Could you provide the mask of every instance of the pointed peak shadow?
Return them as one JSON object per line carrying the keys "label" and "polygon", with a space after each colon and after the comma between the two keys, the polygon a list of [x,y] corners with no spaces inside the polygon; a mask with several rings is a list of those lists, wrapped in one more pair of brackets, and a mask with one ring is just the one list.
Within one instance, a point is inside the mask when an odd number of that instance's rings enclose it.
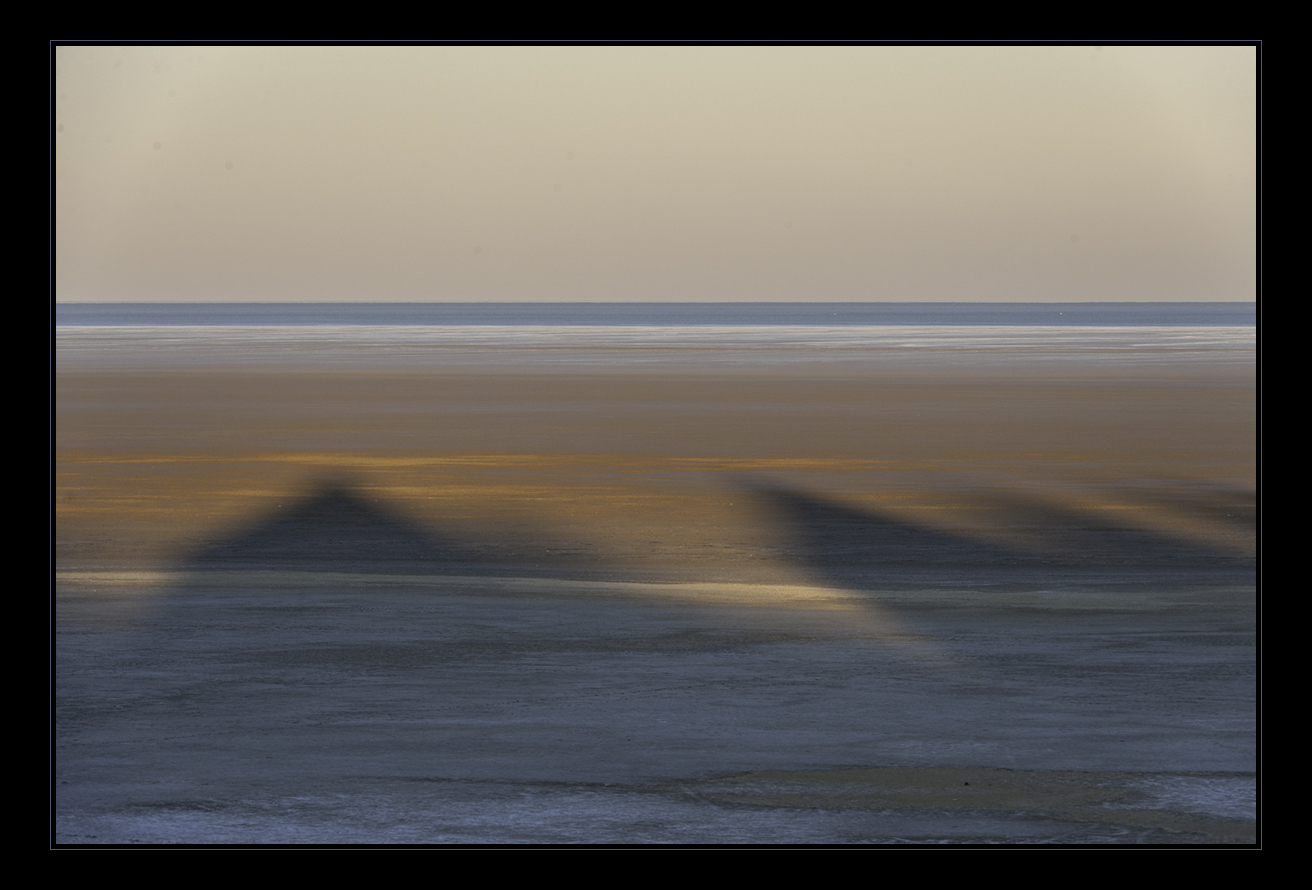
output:
{"label": "pointed peak shadow", "polygon": [[283,569],[311,571],[412,572],[443,566],[468,555],[457,541],[433,534],[342,474],[317,479],[306,494],[284,500],[270,513],[197,550],[185,561],[188,570],[241,569]]}
{"label": "pointed peak shadow", "polygon": [[1105,517],[1013,494],[980,504],[1003,531],[1025,531],[1031,539],[1012,542],[919,524],[880,510],[849,505],[823,496],[760,479],[740,480],[739,487],[763,506],[785,532],[780,555],[825,583],[866,588],[1014,584],[1049,584],[1055,582],[1114,582],[1164,579],[1230,583],[1251,581],[1252,565],[1227,552],[1110,521]]}
{"label": "pointed peak shadow", "polygon": [[859,508],[808,492],[759,480],[750,480],[742,488],[762,505],[784,532],[781,556],[826,583],[875,589],[892,585],[937,585],[968,580],[977,582],[1022,562],[1038,565],[1042,561],[1031,555],[945,531],[918,525],[876,510]]}
{"label": "pointed peak shadow", "polygon": [[183,573],[213,571],[286,571],[364,574],[444,575],[500,577],[584,578],[615,573],[605,554],[596,548],[563,547],[548,534],[541,516],[475,527],[461,522],[419,521],[349,475],[336,474],[316,478],[299,495],[284,498],[263,514],[191,551],[179,567]]}

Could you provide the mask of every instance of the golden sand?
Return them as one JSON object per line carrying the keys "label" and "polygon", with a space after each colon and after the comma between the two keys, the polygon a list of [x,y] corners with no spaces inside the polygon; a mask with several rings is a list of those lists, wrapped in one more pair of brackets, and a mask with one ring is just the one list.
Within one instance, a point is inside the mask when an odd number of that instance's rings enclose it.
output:
{"label": "golden sand", "polygon": [[1185,376],[1068,375],[1065,379],[972,379],[969,374],[879,377],[660,373],[623,376],[336,372],[64,373],[57,377],[57,560],[60,568],[168,567],[203,544],[270,518],[326,484],[339,485],[438,536],[516,554],[578,554],[616,579],[757,580],[807,584],[815,575],[796,557],[798,524],[783,516],[795,502],[823,506],[1024,556],[1063,556],[1080,549],[1089,528],[1127,530],[1144,540],[1248,560],[1254,555],[1255,399],[1251,368]]}

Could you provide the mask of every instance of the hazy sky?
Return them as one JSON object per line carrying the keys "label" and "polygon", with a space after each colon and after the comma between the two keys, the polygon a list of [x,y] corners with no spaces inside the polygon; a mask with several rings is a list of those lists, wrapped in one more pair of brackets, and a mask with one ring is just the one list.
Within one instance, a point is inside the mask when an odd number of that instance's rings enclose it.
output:
{"label": "hazy sky", "polygon": [[560,47],[58,47],[55,53],[56,296],[60,301],[323,300],[1252,300],[1256,294],[1256,50],[1251,47]]}

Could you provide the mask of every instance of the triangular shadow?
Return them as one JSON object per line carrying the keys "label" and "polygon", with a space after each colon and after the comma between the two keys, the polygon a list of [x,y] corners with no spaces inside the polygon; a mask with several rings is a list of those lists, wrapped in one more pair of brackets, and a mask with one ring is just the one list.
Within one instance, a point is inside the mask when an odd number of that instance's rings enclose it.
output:
{"label": "triangular shadow", "polygon": [[409,572],[459,561],[468,556],[458,542],[434,535],[340,477],[320,481],[309,494],[293,500],[276,511],[200,548],[184,562],[189,570],[293,570],[387,572]]}
{"label": "triangular shadow", "polygon": [[859,508],[787,486],[756,480],[742,486],[770,515],[785,534],[779,555],[823,583],[867,589],[897,587],[1025,584],[1129,582],[1165,579],[1247,584],[1253,580],[1254,562],[1223,550],[1109,522],[1103,517],[1017,496],[991,500],[988,506],[1001,525],[1034,531],[1029,540],[1013,545],[919,524],[874,509]]}
{"label": "triangular shadow", "polygon": [[510,576],[559,574],[562,568],[559,556],[533,533],[517,530],[494,540],[463,529],[420,524],[345,477],[330,477],[313,484],[307,494],[289,500],[271,512],[201,546],[184,559],[182,569],[188,573],[221,570],[266,570],[384,574],[500,575]]}

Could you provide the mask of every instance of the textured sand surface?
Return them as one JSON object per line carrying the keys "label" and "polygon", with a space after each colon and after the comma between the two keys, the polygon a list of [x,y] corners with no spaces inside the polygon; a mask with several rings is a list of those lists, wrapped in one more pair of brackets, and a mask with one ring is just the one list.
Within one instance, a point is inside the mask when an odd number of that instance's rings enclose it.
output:
{"label": "textured sand surface", "polygon": [[891,372],[887,363],[785,368],[769,358],[731,369],[688,361],[643,369],[425,367],[402,371],[329,366],[189,368],[185,355],[147,369],[68,361],[57,376],[57,838],[64,842],[889,842],[1251,843],[1255,832],[1255,401],[1252,363],[1193,359],[1007,368],[962,357]]}

